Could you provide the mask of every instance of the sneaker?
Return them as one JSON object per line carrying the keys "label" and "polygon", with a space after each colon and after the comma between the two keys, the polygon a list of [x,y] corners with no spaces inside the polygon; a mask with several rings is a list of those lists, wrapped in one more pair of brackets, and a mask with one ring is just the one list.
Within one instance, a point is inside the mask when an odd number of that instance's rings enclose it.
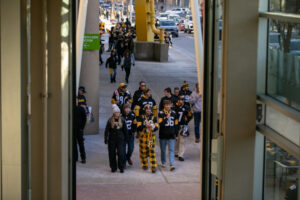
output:
{"label": "sneaker", "polygon": [[177,158],[180,160],[178,161],[184,161],[184,158],[182,157]]}
{"label": "sneaker", "polygon": [[115,169],[111,169],[111,172],[114,173],[118,170]]}
{"label": "sneaker", "polygon": [[152,171],[151,169],[152,173],[156,173],[156,169],[152,169]]}
{"label": "sneaker", "polygon": [[133,165],[133,163],[131,159],[129,159],[128,162],[129,165]]}
{"label": "sneaker", "polygon": [[175,167],[171,165],[170,167],[170,171],[174,171],[175,169]]}
{"label": "sneaker", "polygon": [[195,143],[199,143],[201,141],[199,139],[195,139]]}
{"label": "sneaker", "polygon": [[148,170],[148,168],[149,167],[145,166],[144,165],[143,170]]}
{"label": "sneaker", "polygon": [[120,173],[124,173],[124,169],[122,169],[121,168]]}
{"label": "sneaker", "polygon": [[80,162],[82,162],[82,164],[86,164],[86,160],[84,159]]}
{"label": "sneaker", "polygon": [[161,164],[161,167],[164,168],[166,167],[165,164]]}

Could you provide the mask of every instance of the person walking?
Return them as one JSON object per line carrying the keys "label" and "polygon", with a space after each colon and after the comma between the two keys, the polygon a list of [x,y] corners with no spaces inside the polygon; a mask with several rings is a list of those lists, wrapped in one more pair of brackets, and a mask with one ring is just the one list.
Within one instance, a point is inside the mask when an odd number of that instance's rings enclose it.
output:
{"label": "person walking", "polygon": [[118,167],[120,171],[120,172],[124,174],[124,159],[123,144],[124,140],[128,140],[128,136],[125,121],[121,116],[119,107],[115,104],[113,104],[112,106],[113,112],[113,116],[108,119],[105,130],[104,139],[105,144],[108,144],[109,162],[111,170],[112,173],[116,172]]}
{"label": "person walking", "polygon": [[112,50],[111,53],[110,57],[106,60],[106,68],[109,67],[110,78],[111,82],[112,83],[116,82],[116,78],[117,62],[116,54],[114,50]]}
{"label": "person walking", "polygon": [[183,83],[180,91],[179,94],[181,96],[183,95],[185,98],[185,103],[190,103],[190,96],[192,93],[189,88],[189,85],[187,81],[184,81]]}
{"label": "person walking", "polygon": [[129,46],[131,57],[131,61],[132,59],[133,66],[135,66],[135,46],[134,39],[134,35],[135,34],[131,33],[129,39],[128,43],[129,41]]}
{"label": "person walking", "polygon": [[75,146],[76,144],[75,153],[75,160],[77,163],[78,159],[78,149],[77,145],[79,146],[79,150],[81,159],[81,161],[84,165],[86,162],[86,155],[84,143],[84,131],[83,133],[86,123],[86,113],[85,109],[83,105],[79,105],[78,98],[77,96],[76,100],[75,117],[75,130],[74,128],[75,136],[75,141],[76,139]]}
{"label": "person walking", "polygon": [[129,79],[131,68],[131,63],[132,65],[131,60],[130,52],[128,49],[126,52],[125,50],[124,57],[124,62],[122,66],[122,70],[125,69],[125,73],[126,73],[125,79],[126,83],[129,83]]}
{"label": "person walking", "polygon": [[175,87],[173,91],[173,97],[175,98],[176,104],[179,98],[179,93],[180,91],[178,87]]}
{"label": "person walking", "polygon": [[123,108],[123,117],[125,121],[126,126],[128,135],[128,140],[125,140],[124,143],[123,147],[124,159],[124,166],[126,166],[126,162],[128,162],[129,165],[133,165],[133,163],[131,159],[132,154],[134,150],[134,134],[136,131],[137,125],[137,121],[135,116],[133,112],[131,111],[130,106],[129,104],[125,104]]}
{"label": "person walking", "polygon": [[167,88],[165,89],[164,90],[164,94],[165,96],[161,98],[160,104],[159,105],[159,109],[160,111],[163,110],[164,107],[163,104],[164,101],[167,100],[171,101],[173,107],[174,104],[175,106],[176,101],[172,94],[171,88]]}
{"label": "person walking", "polygon": [[184,102],[184,96],[179,96],[178,102],[176,103],[175,107],[175,111],[177,115],[178,119],[179,129],[178,140],[176,140],[175,147],[175,158],[176,156],[179,160],[180,161],[184,161],[185,145],[185,140],[189,135],[188,128],[188,124],[192,118],[192,110],[189,105]]}
{"label": "person walking", "polygon": [[143,95],[139,100],[136,106],[135,107],[135,113],[137,117],[143,114],[144,114],[144,109],[145,105],[150,105],[152,109],[154,116],[157,116],[157,106],[155,101],[152,97],[152,94],[150,89],[148,88],[144,90]]}
{"label": "person walking", "polygon": [[124,36],[120,35],[119,34],[118,39],[116,43],[116,48],[115,46],[117,53],[118,61],[118,65],[122,64],[121,63],[122,57],[123,57],[124,43],[123,37]]}
{"label": "person walking", "polygon": [[159,130],[158,129],[158,126],[157,119],[153,114],[151,105],[145,105],[144,108],[144,114],[140,116],[137,122],[137,126],[139,133],[140,131],[139,138],[139,142],[140,160],[142,167],[144,170],[148,170],[148,156],[149,158],[152,173],[155,173],[157,168],[156,154],[155,151],[155,131]]}
{"label": "person walking", "polygon": [[200,130],[201,114],[202,106],[201,99],[201,95],[199,90],[199,86],[197,82],[195,89],[195,91],[193,91],[190,97],[190,102],[192,106],[194,115],[195,134],[195,142],[198,143],[200,142]]}
{"label": "person walking", "polygon": [[132,103],[132,98],[130,93],[127,89],[127,85],[124,83],[120,83],[119,87],[118,89],[114,91],[111,101],[112,104],[117,104],[118,106],[121,110],[123,109],[123,105],[128,103]]}
{"label": "person walking", "polygon": [[133,101],[131,109],[134,110],[135,106],[137,105],[139,100],[142,96],[145,89],[146,89],[146,85],[145,81],[140,81],[139,84],[139,89],[135,91],[133,97]]}
{"label": "person walking", "polygon": [[170,171],[174,171],[175,170],[174,161],[174,154],[175,140],[177,140],[178,134],[178,119],[176,113],[171,108],[172,104],[170,100],[166,100],[162,103],[164,103],[164,108],[163,110],[159,112],[158,118],[159,126],[159,134],[161,153],[161,167],[165,168],[166,166],[166,146],[168,146],[169,153],[169,157]]}

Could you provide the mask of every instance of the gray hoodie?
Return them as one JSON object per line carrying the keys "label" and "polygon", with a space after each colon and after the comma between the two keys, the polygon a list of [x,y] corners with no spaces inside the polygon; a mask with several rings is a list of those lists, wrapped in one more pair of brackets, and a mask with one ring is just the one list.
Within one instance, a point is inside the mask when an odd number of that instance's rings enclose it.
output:
{"label": "gray hoodie", "polygon": [[[194,90],[190,96],[190,104],[191,104],[193,108],[193,112],[198,113],[196,112],[201,112],[202,110],[202,105],[201,100],[202,98],[200,94],[195,91]],[[197,95],[199,95],[199,98],[196,98]]]}

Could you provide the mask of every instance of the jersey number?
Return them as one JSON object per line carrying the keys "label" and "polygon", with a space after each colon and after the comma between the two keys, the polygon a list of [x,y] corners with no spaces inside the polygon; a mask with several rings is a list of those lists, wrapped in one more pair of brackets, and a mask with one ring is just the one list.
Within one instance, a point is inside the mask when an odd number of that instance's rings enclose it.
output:
{"label": "jersey number", "polygon": [[170,116],[165,126],[174,126],[174,117]]}
{"label": "jersey number", "polygon": [[178,112],[179,116],[179,120],[178,120],[180,123],[183,115],[183,112]]}
{"label": "jersey number", "polygon": [[130,120],[131,121],[126,121],[127,130],[131,130],[132,121]]}

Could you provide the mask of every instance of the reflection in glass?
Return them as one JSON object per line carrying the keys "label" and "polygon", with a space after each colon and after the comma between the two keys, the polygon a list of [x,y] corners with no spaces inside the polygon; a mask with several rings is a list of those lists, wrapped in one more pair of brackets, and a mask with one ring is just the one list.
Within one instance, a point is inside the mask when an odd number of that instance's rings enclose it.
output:
{"label": "reflection in glass", "polygon": [[268,53],[268,66],[267,89],[267,94],[275,98],[280,101],[300,110],[300,24],[279,21],[277,20],[269,20],[269,30]]}
{"label": "reflection in glass", "polygon": [[282,12],[287,13],[300,14],[300,1],[298,0],[270,0],[269,3],[269,11],[274,12]]}
{"label": "reflection in glass", "polygon": [[277,146],[271,141],[266,139],[265,146],[265,175],[264,198],[266,200],[281,200],[285,199],[287,200],[298,199],[294,197],[297,193],[298,188],[297,183],[297,179],[299,172],[299,161],[293,156],[288,153],[284,150]]}

